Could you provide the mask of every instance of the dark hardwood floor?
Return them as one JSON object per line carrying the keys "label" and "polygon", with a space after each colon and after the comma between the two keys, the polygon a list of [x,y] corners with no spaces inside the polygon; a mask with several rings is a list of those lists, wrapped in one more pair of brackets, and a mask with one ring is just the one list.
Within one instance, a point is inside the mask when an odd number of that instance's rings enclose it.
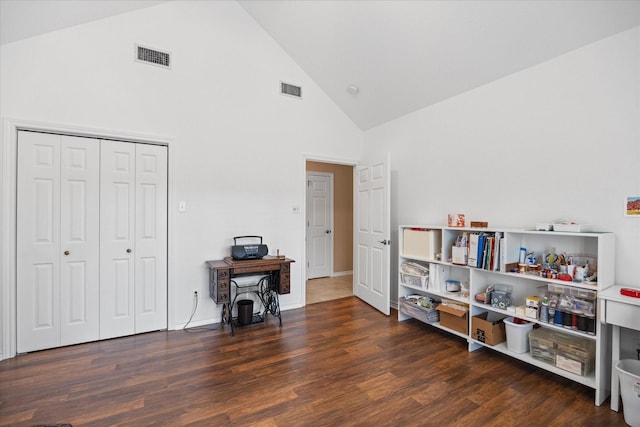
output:
{"label": "dark hardwood floor", "polygon": [[214,426],[243,425],[270,426],[410,426],[415,425],[498,426],[624,426],[623,414],[610,411],[607,403],[595,407],[593,390],[484,348],[469,354],[465,341],[414,320],[398,322],[395,311],[388,318],[353,296],[282,313],[284,325],[281,329],[275,320],[237,330],[236,337],[230,337],[229,328],[158,332],[31,353],[0,362],[0,425],[30,426],[38,424],[70,423],[74,426],[174,426],[191,425]]}

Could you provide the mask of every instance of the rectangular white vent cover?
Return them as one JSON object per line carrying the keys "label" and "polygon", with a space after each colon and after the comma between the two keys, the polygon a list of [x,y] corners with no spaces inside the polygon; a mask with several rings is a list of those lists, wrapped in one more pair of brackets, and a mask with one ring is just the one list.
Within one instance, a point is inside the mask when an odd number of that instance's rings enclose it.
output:
{"label": "rectangular white vent cover", "polygon": [[289,96],[300,99],[302,99],[302,88],[299,86],[294,85],[283,82],[280,82],[280,90],[281,94]]}
{"label": "rectangular white vent cover", "polygon": [[163,67],[164,68],[171,68],[170,65],[171,54],[169,52],[165,52],[154,49],[148,48],[140,45],[136,45],[136,61],[143,62]]}

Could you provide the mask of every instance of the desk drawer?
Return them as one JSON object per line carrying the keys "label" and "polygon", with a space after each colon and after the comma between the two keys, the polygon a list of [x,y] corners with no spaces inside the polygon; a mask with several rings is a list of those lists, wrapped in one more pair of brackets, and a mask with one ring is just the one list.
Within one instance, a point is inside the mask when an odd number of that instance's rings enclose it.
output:
{"label": "desk drawer", "polygon": [[605,322],[611,324],[633,329],[637,329],[640,324],[640,306],[631,305],[614,301],[607,301],[606,306],[606,317]]}
{"label": "desk drawer", "polygon": [[280,270],[279,279],[278,294],[286,294],[290,293],[290,263],[286,263],[281,265]]}
{"label": "desk drawer", "polygon": [[229,270],[210,270],[210,296],[216,304],[226,303],[230,301],[230,275]]}

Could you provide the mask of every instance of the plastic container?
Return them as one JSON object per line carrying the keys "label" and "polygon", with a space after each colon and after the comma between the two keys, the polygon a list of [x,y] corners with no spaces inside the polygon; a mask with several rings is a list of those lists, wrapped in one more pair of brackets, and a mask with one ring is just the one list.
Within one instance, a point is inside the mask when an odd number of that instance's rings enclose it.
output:
{"label": "plastic container", "polygon": [[624,418],[625,422],[631,426],[636,427],[640,426],[640,360],[626,359],[620,361],[615,365],[619,375],[620,389],[622,397]]}
{"label": "plastic container", "polygon": [[[421,301],[416,298],[404,297],[399,297],[399,308],[401,312],[421,321],[427,323],[435,323],[439,321],[439,313],[436,309],[437,304],[435,301],[426,303],[431,307],[427,307],[420,305]],[[428,298],[427,296],[422,298]]]}
{"label": "plastic container", "polygon": [[532,329],[534,324],[530,322],[523,324],[516,324],[513,317],[509,317],[504,319],[506,331],[506,338],[507,348],[514,353],[525,353],[529,351],[529,340],[528,336]]}
{"label": "plastic container", "polygon": [[239,325],[248,325],[252,323],[253,319],[253,300],[245,299],[247,300],[240,300],[237,302],[238,310],[238,321]]}
{"label": "plastic container", "polygon": [[401,283],[405,285],[427,289],[428,285],[429,275],[422,276],[405,273],[401,273]]}

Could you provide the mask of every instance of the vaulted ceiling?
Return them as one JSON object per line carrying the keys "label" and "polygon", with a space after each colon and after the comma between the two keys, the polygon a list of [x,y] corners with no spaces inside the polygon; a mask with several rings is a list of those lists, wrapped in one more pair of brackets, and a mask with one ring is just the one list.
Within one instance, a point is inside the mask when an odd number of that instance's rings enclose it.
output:
{"label": "vaulted ceiling", "polygon": [[[397,1],[261,0],[239,0],[238,2],[256,21],[308,74],[361,129],[365,130],[488,83],[640,24],[640,0],[548,0]],[[140,8],[153,6],[164,1],[72,0],[0,0],[0,39],[2,44]]]}

